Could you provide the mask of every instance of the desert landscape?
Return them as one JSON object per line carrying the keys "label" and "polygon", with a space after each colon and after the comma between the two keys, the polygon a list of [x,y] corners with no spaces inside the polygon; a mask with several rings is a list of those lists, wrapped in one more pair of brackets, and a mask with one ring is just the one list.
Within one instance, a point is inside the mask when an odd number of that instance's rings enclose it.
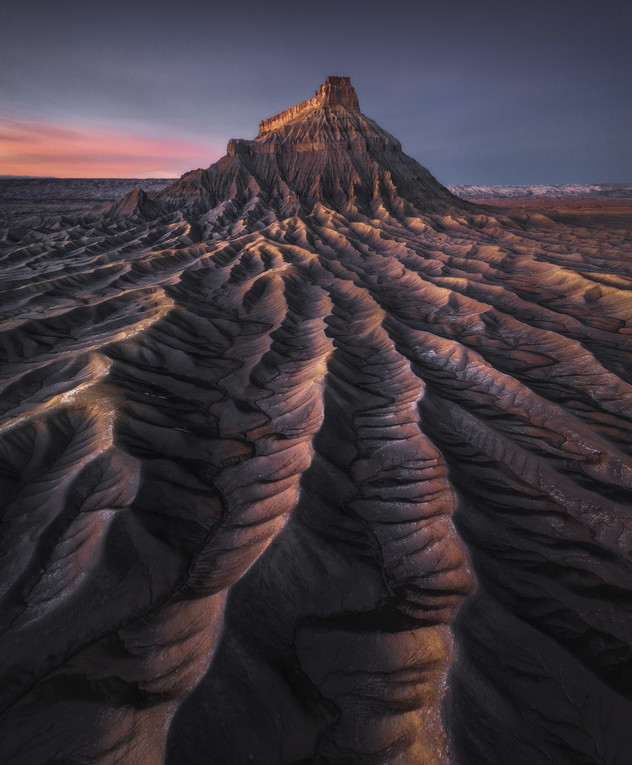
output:
{"label": "desert landscape", "polygon": [[407,765],[623,765],[631,762],[632,668],[632,186],[445,187],[401,148],[400,142],[363,113],[349,77],[329,76],[313,97],[261,123],[255,139],[232,139],[220,161],[170,181],[0,181],[2,524],[0,528],[2,651],[0,762],[10,765],[155,765],[312,765],[361,763]]}

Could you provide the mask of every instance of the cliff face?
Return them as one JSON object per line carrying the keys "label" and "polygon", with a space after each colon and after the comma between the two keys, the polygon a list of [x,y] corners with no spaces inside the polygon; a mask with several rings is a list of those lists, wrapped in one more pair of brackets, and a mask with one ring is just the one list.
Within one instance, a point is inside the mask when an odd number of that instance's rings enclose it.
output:
{"label": "cliff face", "polygon": [[300,117],[306,116],[311,110],[329,106],[341,106],[351,111],[360,112],[357,94],[351,85],[349,77],[328,76],[324,84],[320,86],[313,97],[295,106],[289,108],[271,118],[263,120],[260,123],[258,138]]}
{"label": "cliff face", "polygon": [[[1,230],[0,403],[0,762],[7,765],[243,765],[349,765],[625,765],[631,752],[632,593],[632,349],[631,216],[574,215],[561,220],[517,211],[507,214],[458,201],[352,103],[318,103],[233,149],[214,166],[189,173],[158,195],[133,192],[103,215],[35,220],[30,228]],[[350,93],[336,79],[331,91]]]}

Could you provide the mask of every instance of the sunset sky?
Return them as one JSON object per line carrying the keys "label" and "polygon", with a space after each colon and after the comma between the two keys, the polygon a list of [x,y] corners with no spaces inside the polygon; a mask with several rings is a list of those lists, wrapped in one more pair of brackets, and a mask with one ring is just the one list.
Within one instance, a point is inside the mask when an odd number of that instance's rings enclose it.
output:
{"label": "sunset sky", "polygon": [[439,2],[322,2],[220,3],[196,0],[145,3],[133,0],[93,4],[71,0],[23,0],[5,9],[0,32],[0,174],[75,177],[175,177],[194,167],[207,166],[223,154],[229,137],[254,137],[260,120],[308,97],[328,74],[350,75],[364,112],[401,140],[404,150],[429,168],[443,183],[555,183],[632,181],[632,14],[629,2],[513,2],[446,0]]}

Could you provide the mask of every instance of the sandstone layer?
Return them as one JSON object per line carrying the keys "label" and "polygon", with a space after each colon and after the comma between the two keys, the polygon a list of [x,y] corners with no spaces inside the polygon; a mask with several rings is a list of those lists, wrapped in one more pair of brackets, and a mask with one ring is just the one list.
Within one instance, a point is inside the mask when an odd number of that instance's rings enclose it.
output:
{"label": "sandstone layer", "polygon": [[361,113],[346,84],[336,79],[307,105],[264,125],[255,140],[231,140],[227,155],[206,170],[194,170],[158,193],[133,192],[104,212],[44,219],[2,232],[0,617],[2,621],[0,762],[15,764],[71,763],[200,765],[390,763],[424,765],[626,765],[631,748],[632,634],[631,590],[632,236],[629,226],[582,215],[557,220],[535,211],[487,208],[457,199],[401,148],[399,142]]}

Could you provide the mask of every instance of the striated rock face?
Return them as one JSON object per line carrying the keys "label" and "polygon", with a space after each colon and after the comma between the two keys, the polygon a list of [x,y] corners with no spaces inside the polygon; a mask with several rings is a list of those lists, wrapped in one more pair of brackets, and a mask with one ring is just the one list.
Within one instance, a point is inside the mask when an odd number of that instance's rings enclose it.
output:
{"label": "striated rock face", "polygon": [[260,121],[259,137],[278,129],[284,125],[308,114],[318,108],[340,106],[350,111],[359,112],[359,103],[355,90],[351,85],[349,77],[328,76],[325,82],[316,92],[314,97],[288,109],[271,118]]}
{"label": "striated rock face", "polygon": [[428,765],[623,765],[629,756],[632,675],[631,546],[632,310],[632,212],[602,219],[595,211],[566,218],[494,211],[456,199],[351,102],[349,82],[331,78],[327,97],[247,141],[231,141],[227,156],[153,194],[133,192],[104,214],[42,219],[31,227],[2,230],[0,554],[0,762],[12,764],[79,763],[198,765],[369,763]]}

